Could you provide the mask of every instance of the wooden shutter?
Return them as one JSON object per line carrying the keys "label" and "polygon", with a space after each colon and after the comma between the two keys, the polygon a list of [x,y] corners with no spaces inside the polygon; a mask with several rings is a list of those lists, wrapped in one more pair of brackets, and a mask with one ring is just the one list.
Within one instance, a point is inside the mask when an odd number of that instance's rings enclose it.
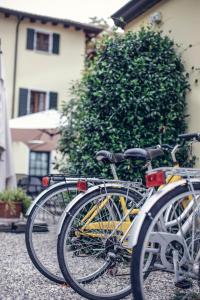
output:
{"label": "wooden shutter", "polygon": [[52,52],[55,54],[59,54],[59,49],[60,39],[60,35],[55,33],[53,33],[53,47]]}
{"label": "wooden shutter", "polygon": [[27,30],[27,49],[33,50],[34,48],[34,30],[29,28]]}
{"label": "wooden shutter", "polygon": [[28,89],[20,88],[19,93],[19,110],[18,115],[21,116],[26,115],[27,113],[27,109],[28,93]]}
{"label": "wooden shutter", "polygon": [[49,109],[57,109],[58,105],[57,101],[58,103],[58,94],[55,92],[50,92],[49,96],[50,94],[49,101]]}

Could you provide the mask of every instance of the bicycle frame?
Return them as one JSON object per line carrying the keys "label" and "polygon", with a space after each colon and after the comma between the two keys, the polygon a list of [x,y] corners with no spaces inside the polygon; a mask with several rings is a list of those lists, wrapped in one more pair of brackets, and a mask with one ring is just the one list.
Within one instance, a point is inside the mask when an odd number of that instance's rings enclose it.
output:
{"label": "bicycle frame", "polygon": [[[124,197],[120,197],[119,201],[118,201],[121,206],[122,216],[122,220],[118,221],[119,222],[114,221],[104,222],[92,222],[100,211],[106,206],[109,201],[109,197],[106,197],[101,203],[99,208],[97,204],[90,210],[82,220],[83,223],[87,220],[86,224],[80,230],[89,230],[104,229],[112,231],[110,235],[115,233],[117,230],[122,232],[123,236],[122,235],[121,243],[123,241],[130,230],[133,221],[130,218],[131,215],[137,215],[139,212],[139,208],[135,208],[128,209],[126,205],[126,201]],[[166,184],[159,186],[158,190],[162,189],[167,184],[175,182],[181,180],[181,176],[178,174],[169,174],[166,179]],[[172,160],[174,164],[174,167],[169,169],[179,169],[179,165],[176,159],[176,153],[180,145],[177,144],[171,151]],[[142,200],[139,204],[140,208],[142,204],[143,206],[144,201],[150,198],[154,192],[154,188],[153,188],[147,190]],[[114,165],[110,165],[115,179],[118,179],[116,171]],[[152,170],[151,162],[148,162],[146,166],[147,166],[148,172]],[[188,204],[188,199],[183,200],[183,205],[185,208]],[[91,233],[94,238],[95,234]],[[95,235],[98,237],[98,234]],[[87,234],[88,236],[88,231]]]}
{"label": "bicycle frame", "polygon": [[[181,179],[172,183],[170,183],[161,189],[151,197],[150,201],[146,201],[141,210],[137,218],[137,219],[133,225],[130,233],[129,242],[130,247],[134,247],[137,244],[139,233],[143,223],[148,216],[148,212],[155,203],[162,197],[166,194],[172,191],[180,186],[189,184],[192,186],[193,182],[200,182],[200,179],[194,178],[195,176],[200,175],[200,171],[199,169],[195,169],[189,168],[188,169],[184,168],[175,169],[171,168],[161,168],[167,172],[176,173],[175,177],[176,176],[180,178],[187,177],[189,178],[185,179]],[[190,210],[194,209],[194,205],[197,203],[194,203],[195,199],[195,193],[194,193],[191,188],[191,196],[189,196],[189,199],[183,199],[183,204],[184,210],[180,216],[178,217],[183,218]],[[183,229],[185,233],[189,230],[189,228],[191,225],[191,216],[185,223]],[[177,221],[173,220],[173,221],[166,223],[165,226],[167,226],[176,225]],[[188,201],[192,201],[189,204]],[[168,210],[169,212],[170,208],[170,206]],[[189,176],[187,175],[190,174]]]}
{"label": "bicycle frame", "polygon": [[[100,204],[95,204],[86,214],[80,222],[85,224],[74,234],[78,237],[81,236],[93,237],[94,238],[104,237],[102,233],[93,232],[91,231],[103,230],[110,231],[110,235],[105,238],[108,238],[117,232],[121,232],[122,236],[119,242],[123,242],[126,238],[133,224],[133,220],[129,217],[132,215],[138,215],[140,209],[136,207],[132,207],[128,209],[126,204],[126,200],[124,197],[120,197],[118,201],[122,212],[122,219],[118,221],[107,221],[95,222],[95,217],[100,213],[102,209],[107,206],[112,196],[108,196],[104,198],[106,199],[101,200]],[[62,216],[59,224],[58,233],[60,232],[65,216],[67,215],[73,205],[83,196],[81,194],[74,199],[72,204],[68,206]],[[138,207],[141,207],[145,201],[146,201],[151,197],[154,192],[154,188],[149,188],[143,196],[141,201],[139,202]],[[166,180],[166,184],[179,181],[182,176],[176,175],[169,175]],[[89,194],[94,191],[94,188],[90,188],[86,194]],[[128,183],[126,181],[126,186],[133,184],[132,182]],[[98,187],[100,189],[106,186],[104,185]],[[179,168],[177,163],[174,168]],[[162,185],[159,189],[163,189],[164,185]],[[152,169],[150,165],[149,170]],[[123,182],[118,181],[119,184]],[[118,185],[114,185],[115,187]]]}
{"label": "bicycle frame", "polygon": [[[84,194],[84,196],[86,196],[96,191],[97,189],[98,191],[101,190],[103,188],[112,187],[116,188],[118,186],[120,187],[119,183],[122,184],[123,182],[124,186],[127,186],[128,183],[124,181],[120,181],[110,180],[111,181],[107,181],[103,184],[95,185],[95,186],[88,189]],[[82,192],[81,194],[77,195],[68,205],[64,211],[59,221],[58,228],[58,234],[60,233],[65,217],[69,214],[70,210],[75,204],[79,202],[79,201],[83,196]],[[87,226],[90,224],[95,217],[98,212],[98,205],[92,208],[83,219],[85,220],[87,219],[86,216],[90,218],[89,223],[88,221]],[[109,199],[107,196],[103,201],[103,206],[102,204],[101,209],[106,206],[109,201]],[[133,184],[133,182],[130,182],[130,191]],[[93,222],[92,225],[89,226],[93,226],[94,224],[94,226],[94,230],[96,225]],[[111,221],[107,223],[109,223],[111,224]],[[138,193],[140,194],[139,190]],[[111,226],[112,228],[112,225],[110,225]]]}

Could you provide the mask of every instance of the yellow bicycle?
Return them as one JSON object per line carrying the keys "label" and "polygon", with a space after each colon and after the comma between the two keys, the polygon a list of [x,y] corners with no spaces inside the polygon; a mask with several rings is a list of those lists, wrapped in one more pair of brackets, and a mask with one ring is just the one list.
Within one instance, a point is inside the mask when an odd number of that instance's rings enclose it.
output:
{"label": "yellow bicycle", "polygon": [[[133,182],[121,181],[116,178],[114,181],[105,181],[104,183],[98,184],[79,195],[70,203],[62,217],[58,231],[58,258],[60,267],[64,277],[71,287],[84,297],[90,299],[120,299],[130,294],[130,263],[131,251],[128,245],[128,238],[131,227],[142,205],[155,191],[152,186],[156,184],[161,186],[170,182],[179,180],[180,176],[171,176],[166,179],[157,172],[155,179],[152,173],[148,180],[149,188],[144,191]],[[124,155],[129,159],[139,159],[145,161],[148,170],[151,170],[151,161],[163,154],[162,148],[150,149],[141,149],[135,148],[126,151]],[[177,168],[177,163],[175,154],[178,149],[178,145],[171,151],[174,164]],[[147,268],[151,263],[153,256],[147,260]],[[108,159],[102,155],[102,159]]]}

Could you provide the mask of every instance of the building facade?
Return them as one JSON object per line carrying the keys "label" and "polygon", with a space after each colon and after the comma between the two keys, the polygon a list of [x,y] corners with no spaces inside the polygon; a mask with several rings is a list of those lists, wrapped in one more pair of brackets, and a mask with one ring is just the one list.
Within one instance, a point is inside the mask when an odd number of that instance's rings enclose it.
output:
{"label": "building facade", "polygon": [[[200,28],[200,20],[199,16],[200,6],[200,1],[196,0],[148,0],[138,1],[132,0],[112,15],[112,17],[116,25],[121,27],[126,31],[138,31],[141,27],[150,26],[155,30],[162,30],[164,34],[165,34],[172,38],[180,46],[177,51],[180,51],[185,68],[190,76],[191,92],[189,92],[187,96],[188,110],[189,117],[188,118],[188,132],[200,132],[200,84],[199,72],[200,68],[200,38],[198,29]],[[197,166],[200,166],[200,142],[193,145],[194,152],[197,158]]]}
{"label": "building facade", "polygon": [[[51,109],[59,109],[63,101],[69,100],[69,89],[73,81],[79,79],[84,68],[84,60],[86,44],[88,40],[100,33],[102,29],[95,26],[72,21],[37,15],[18,11],[0,7],[0,34],[1,48],[3,55],[5,70],[5,81],[9,113],[10,118],[15,118]],[[31,175],[42,175],[50,171],[51,157],[51,152],[34,151],[26,144],[19,141],[13,144],[13,152],[15,160],[15,167],[16,173],[20,176],[30,174],[32,169]]]}

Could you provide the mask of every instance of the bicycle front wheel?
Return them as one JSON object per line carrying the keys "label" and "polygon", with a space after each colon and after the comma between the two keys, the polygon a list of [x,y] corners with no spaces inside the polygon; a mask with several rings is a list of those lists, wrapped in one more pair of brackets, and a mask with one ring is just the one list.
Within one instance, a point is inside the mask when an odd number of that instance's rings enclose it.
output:
{"label": "bicycle front wheel", "polygon": [[130,265],[131,251],[128,247],[127,241],[128,237],[128,230],[135,215],[127,214],[127,207],[136,207],[142,196],[137,192],[124,187],[119,187],[107,186],[96,190],[82,197],[70,210],[64,221],[61,231],[58,237],[58,259],[61,270],[65,279],[71,286],[76,291],[85,298],[96,300],[111,299],[120,299],[130,294],[131,290],[130,281]]}
{"label": "bicycle front wheel", "polygon": [[46,192],[35,205],[32,210],[28,217],[27,222],[25,236],[26,245],[29,256],[32,262],[37,269],[41,273],[50,280],[60,284],[65,283],[64,279],[59,268],[57,257],[56,247],[57,243],[57,227],[59,219],[68,203],[77,195],[76,183],[70,182],[64,182],[63,184],[57,185]]}
{"label": "bicycle front wheel", "polygon": [[[193,186],[195,193],[193,193],[188,184],[183,184],[177,187],[160,198],[146,214],[145,219],[141,227],[137,243],[132,252],[131,279],[134,299],[141,300],[160,300],[185,299],[189,300],[196,299],[200,299],[198,283],[200,271],[200,216],[199,212],[200,204],[200,183],[196,182]],[[146,268],[148,257],[154,255],[153,263]]]}

